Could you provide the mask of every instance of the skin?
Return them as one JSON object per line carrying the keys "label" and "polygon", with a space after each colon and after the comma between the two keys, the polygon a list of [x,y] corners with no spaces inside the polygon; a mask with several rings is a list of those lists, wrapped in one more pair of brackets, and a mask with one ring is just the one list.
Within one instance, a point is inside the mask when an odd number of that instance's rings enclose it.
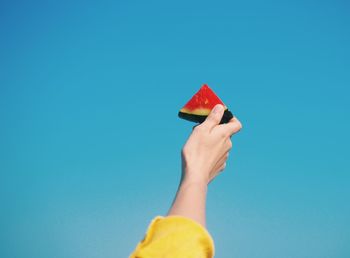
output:
{"label": "skin", "polygon": [[219,124],[224,112],[224,107],[218,103],[213,109],[205,121],[201,124],[194,127],[192,133],[183,147],[181,152],[182,160],[182,174],[179,186],[175,198],[167,216],[171,216],[175,215],[187,217],[196,221],[205,227],[206,225],[206,196],[209,183],[221,172],[225,169],[227,160],[232,146],[231,136],[236,133],[243,127],[237,118],[233,118],[226,124]]}

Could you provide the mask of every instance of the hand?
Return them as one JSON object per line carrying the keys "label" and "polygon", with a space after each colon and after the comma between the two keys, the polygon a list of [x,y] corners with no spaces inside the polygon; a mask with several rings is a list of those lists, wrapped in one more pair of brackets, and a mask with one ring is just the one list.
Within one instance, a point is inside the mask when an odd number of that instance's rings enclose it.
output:
{"label": "hand", "polygon": [[205,121],[194,128],[192,133],[182,149],[182,180],[188,182],[198,182],[208,184],[225,168],[230,149],[232,148],[231,136],[243,127],[237,118],[233,118],[226,124],[219,124],[224,112],[224,107],[218,103],[213,109]]}

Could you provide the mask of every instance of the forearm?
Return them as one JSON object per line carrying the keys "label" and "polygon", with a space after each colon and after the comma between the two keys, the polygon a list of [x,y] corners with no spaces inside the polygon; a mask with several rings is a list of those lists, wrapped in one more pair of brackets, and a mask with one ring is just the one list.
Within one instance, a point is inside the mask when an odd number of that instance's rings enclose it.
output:
{"label": "forearm", "polygon": [[206,204],[207,184],[205,181],[199,180],[188,180],[184,179],[180,184],[179,188],[176,195],[175,199],[168,213],[168,216],[177,215],[187,217],[192,219],[196,221],[205,227],[206,221]]}
{"label": "forearm", "polygon": [[224,107],[218,103],[213,109],[204,122],[196,126],[193,131],[182,150],[182,179],[174,201],[167,215],[178,215],[190,218],[205,226],[206,222],[206,197],[208,184],[214,178],[225,168],[229,150],[232,148],[231,136],[241,129],[241,124],[236,118],[232,118],[227,124],[222,125],[220,122],[224,113]]}

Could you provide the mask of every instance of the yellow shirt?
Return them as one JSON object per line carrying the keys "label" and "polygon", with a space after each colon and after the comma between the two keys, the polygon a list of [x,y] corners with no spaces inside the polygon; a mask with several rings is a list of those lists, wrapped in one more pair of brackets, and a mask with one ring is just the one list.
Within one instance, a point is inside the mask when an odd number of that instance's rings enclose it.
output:
{"label": "yellow shirt", "polygon": [[129,258],[210,258],[214,257],[214,242],[208,231],[200,224],[190,218],[179,216],[166,216],[168,217],[157,216],[152,221],[149,226],[144,239],[139,243],[134,251]]}

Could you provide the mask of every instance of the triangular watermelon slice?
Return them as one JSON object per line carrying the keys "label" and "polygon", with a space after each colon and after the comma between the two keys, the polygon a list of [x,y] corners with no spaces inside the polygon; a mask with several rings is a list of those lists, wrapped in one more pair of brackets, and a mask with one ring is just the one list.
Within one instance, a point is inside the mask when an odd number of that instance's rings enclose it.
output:
{"label": "triangular watermelon slice", "polygon": [[216,104],[222,104],[225,109],[224,114],[220,123],[227,123],[233,116],[226,106],[212,90],[208,85],[204,84],[200,89],[186,104],[179,112],[178,115],[180,118],[194,122],[202,123],[206,118]]}

